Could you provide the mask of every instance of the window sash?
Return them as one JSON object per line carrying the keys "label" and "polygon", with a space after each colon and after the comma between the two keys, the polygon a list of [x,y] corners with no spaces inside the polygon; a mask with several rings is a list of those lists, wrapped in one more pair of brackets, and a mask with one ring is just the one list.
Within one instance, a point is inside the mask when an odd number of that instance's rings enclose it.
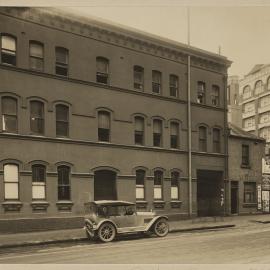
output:
{"label": "window sash", "polygon": [[45,183],[39,182],[32,182],[32,199],[40,199],[42,200],[46,198],[45,193],[46,187]]}
{"label": "window sash", "polygon": [[154,199],[157,200],[164,198],[162,196],[162,186],[158,185],[160,186],[154,186]]}
{"label": "window sash", "polygon": [[144,130],[144,119],[139,117],[136,117],[135,120],[135,130],[138,131],[143,132]]}
{"label": "window sash", "polygon": [[68,185],[58,185],[58,200],[70,200],[71,196],[70,195],[70,186]]}
{"label": "window sash", "polygon": [[36,166],[32,166],[32,182],[35,183],[41,183],[41,184],[45,182],[46,176],[46,168],[43,166],[38,166],[34,165]]}
{"label": "window sash", "polygon": [[242,164],[245,165],[249,165],[249,147],[246,145],[242,145]]}
{"label": "window sash", "polygon": [[56,121],[56,136],[64,137],[68,137],[69,135],[69,122],[65,121]]}
{"label": "window sash", "polygon": [[31,43],[30,44],[30,56],[33,57],[43,59],[44,54],[43,45],[33,42]]}
{"label": "window sash", "polygon": [[98,115],[98,127],[104,129],[110,129],[110,117],[109,113],[103,112],[99,112]]}
{"label": "window sash", "polygon": [[244,183],[244,203],[256,203],[256,183]]}
{"label": "window sash", "polygon": [[135,131],[135,135],[134,136],[135,140],[135,144],[139,145],[143,145],[144,143],[144,132],[142,131]]}
{"label": "window sash", "polygon": [[177,186],[171,186],[171,199],[176,200],[180,199],[179,198],[179,187]]}
{"label": "window sash", "polygon": [[63,48],[56,48],[55,54],[56,58],[55,57],[56,64],[67,66],[68,64],[68,50],[67,50]]}
{"label": "window sash", "polygon": [[9,200],[12,199],[16,200],[19,199],[19,183],[17,182],[6,182],[4,183],[5,193],[5,199]]}
{"label": "window sash", "polygon": [[17,133],[17,116],[11,115],[2,115],[2,123],[3,131]]}
{"label": "window sash", "polygon": [[109,142],[110,140],[110,129],[102,128],[98,128],[98,137],[99,141]]}
{"label": "window sash", "polygon": [[158,133],[153,133],[153,145],[157,147],[160,147],[162,144],[162,134]]}
{"label": "window sash", "polygon": [[96,67],[97,73],[106,74],[108,74],[109,66],[109,61],[106,59],[101,58],[97,58],[96,63]]}
{"label": "window sash", "polygon": [[2,35],[1,41],[2,51],[5,50],[12,52],[14,52],[15,54],[16,48],[16,39],[13,37],[6,35]]}
{"label": "window sash", "polygon": [[136,199],[141,199],[143,200],[145,198],[144,185],[136,185]]}
{"label": "window sash", "polygon": [[2,100],[2,114],[11,115],[17,115],[17,100],[13,98],[9,97],[3,97]]}
{"label": "window sash", "polygon": [[204,152],[206,152],[207,148],[207,146],[206,139],[199,139],[199,151]]}
{"label": "window sash", "polygon": [[170,137],[170,141],[171,143],[170,144],[171,148],[178,148],[179,144],[178,146],[179,143],[178,142],[179,138],[178,140],[178,135],[171,135]]}
{"label": "window sash", "polygon": [[32,133],[43,135],[44,133],[44,119],[39,118],[35,117],[31,117],[30,128],[31,128],[31,132],[34,132]]}
{"label": "window sash", "polygon": [[11,164],[8,164],[4,165],[4,182],[17,182],[19,181],[18,177],[19,178],[18,166],[16,165]]}

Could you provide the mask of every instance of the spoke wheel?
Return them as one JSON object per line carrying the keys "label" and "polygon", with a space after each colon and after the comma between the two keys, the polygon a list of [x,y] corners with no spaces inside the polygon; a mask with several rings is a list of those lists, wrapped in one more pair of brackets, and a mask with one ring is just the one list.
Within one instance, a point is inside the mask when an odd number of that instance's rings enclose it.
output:
{"label": "spoke wheel", "polygon": [[110,223],[106,222],[107,223],[102,224],[99,229],[98,232],[99,239],[103,242],[108,242],[112,241],[115,237],[116,233],[115,227]]}
{"label": "spoke wheel", "polygon": [[167,220],[162,218],[162,219],[157,220],[154,226],[154,232],[157,236],[162,237],[166,236],[168,234],[169,230],[169,226]]}

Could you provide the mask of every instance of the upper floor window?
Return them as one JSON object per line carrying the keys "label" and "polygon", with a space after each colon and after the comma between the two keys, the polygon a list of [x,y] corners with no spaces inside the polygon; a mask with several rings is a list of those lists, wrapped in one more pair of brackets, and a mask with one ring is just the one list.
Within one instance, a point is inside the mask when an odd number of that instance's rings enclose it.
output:
{"label": "upper floor window", "polygon": [[[266,96],[259,99],[259,101],[260,107],[264,107],[270,104],[270,97],[268,96]],[[254,105],[254,111],[255,109],[255,103]]]}
{"label": "upper floor window", "polygon": [[44,49],[43,44],[35,41],[30,41],[29,47],[30,63],[30,69],[39,71],[43,71],[44,67]]}
{"label": "upper floor window", "polygon": [[158,170],[154,172],[154,200],[162,200],[163,196],[162,186],[163,184],[163,171]]}
{"label": "upper floor window", "polygon": [[213,131],[213,152],[216,153],[220,153],[221,151],[220,133],[220,129],[216,128],[214,128]]}
{"label": "upper floor window", "polygon": [[139,145],[143,145],[144,143],[144,118],[142,117],[136,116],[135,119],[135,135],[134,133],[135,144]]}
{"label": "upper floor window", "polygon": [[178,85],[179,83],[178,76],[174,75],[171,74],[169,79],[170,89],[170,96],[177,97],[178,97]]}
{"label": "upper floor window", "polygon": [[46,179],[46,167],[43,165],[33,165],[32,168],[32,197],[33,199],[37,199],[44,200],[46,196],[46,183],[45,185]]}
{"label": "upper floor window", "polygon": [[246,113],[255,111],[255,103],[254,102],[251,102],[244,104],[243,108],[243,112]]}
{"label": "upper floor window", "polygon": [[56,136],[59,137],[68,137],[69,135],[69,107],[61,104],[57,105],[56,106]]}
{"label": "upper floor window", "polygon": [[42,102],[38,101],[31,101],[30,104],[30,128],[32,133],[40,135],[44,135],[44,105]]}
{"label": "upper floor window", "polygon": [[250,97],[251,97],[251,89],[249,85],[248,85],[244,87],[243,90],[243,98],[246,99]]}
{"label": "upper floor window", "polygon": [[140,66],[134,66],[134,88],[139,90],[143,90],[144,86],[144,69]]}
{"label": "upper floor window", "polygon": [[247,166],[249,165],[249,145],[242,145],[242,165]]}
{"label": "upper floor window", "polygon": [[217,85],[213,85],[212,87],[211,102],[213,106],[220,106],[220,90],[218,86]]}
{"label": "upper floor window", "polygon": [[197,103],[204,104],[205,104],[205,96],[206,86],[204,82],[200,81],[198,81],[197,86]]}
{"label": "upper floor window", "polygon": [[154,70],[152,72],[152,92],[155,93],[161,93],[161,72]]}
{"label": "upper floor window", "polygon": [[206,127],[202,126],[200,126],[199,129],[199,151],[204,152],[208,151],[207,150],[207,131]]}
{"label": "upper floor window", "polygon": [[174,200],[179,200],[179,172],[175,171],[171,173],[171,199]]}
{"label": "upper floor window", "polygon": [[162,121],[158,119],[154,119],[156,120],[153,120],[153,146],[160,147],[162,146]]}
{"label": "upper floor window", "polygon": [[244,119],[244,126],[243,124],[244,128],[253,128],[254,127],[255,129],[255,118],[253,117],[249,117],[251,118]]}
{"label": "upper floor window", "polygon": [[101,141],[109,142],[110,140],[110,113],[106,111],[99,111],[98,114],[98,140]]}
{"label": "upper floor window", "polygon": [[231,88],[229,84],[227,87],[227,104],[230,105],[231,103]]}
{"label": "upper floor window", "polygon": [[140,169],[138,170],[136,170],[136,200],[144,200],[145,198],[145,171]]}
{"label": "upper floor window", "polygon": [[244,182],[244,203],[256,203],[256,182]]}
{"label": "upper floor window", "polygon": [[106,84],[108,84],[109,74],[109,60],[105,58],[101,57],[97,57],[96,60],[96,82]]}
{"label": "upper floor window", "polygon": [[17,133],[17,101],[15,98],[9,97],[3,97],[2,100],[2,125],[3,131],[14,133]]}
{"label": "upper floor window", "polygon": [[4,195],[5,199],[10,200],[15,199],[13,200],[18,200],[19,198],[19,179],[18,166],[14,164],[8,164],[4,165]]}
{"label": "upper floor window", "polygon": [[60,166],[57,168],[58,176],[58,200],[70,200],[71,196],[70,183],[70,168],[66,166]]}
{"label": "upper floor window", "polygon": [[255,85],[255,94],[259,94],[259,93],[263,92],[263,85],[261,80],[260,80],[256,82]]}
{"label": "upper floor window", "polygon": [[1,61],[4,65],[5,64],[16,66],[16,38],[10,35],[6,35],[2,34],[1,37]]}
{"label": "upper floor window", "polygon": [[57,75],[66,76],[67,78],[68,74],[68,69],[69,53],[67,49],[65,48],[60,47],[56,47],[55,50],[56,59],[55,68],[55,72]]}
{"label": "upper floor window", "polygon": [[178,148],[179,146],[179,124],[175,122],[171,122],[170,127],[171,131],[170,138],[170,147],[173,148]]}

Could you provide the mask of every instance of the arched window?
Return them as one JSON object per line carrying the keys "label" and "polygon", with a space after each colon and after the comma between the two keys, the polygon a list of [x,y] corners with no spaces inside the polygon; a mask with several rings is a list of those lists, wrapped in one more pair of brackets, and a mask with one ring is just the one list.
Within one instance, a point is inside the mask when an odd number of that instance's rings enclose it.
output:
{"label": "arched window", "polygon": [[197,103],[201,104],[205,104],[206,86],[205,82],[199,81],[197,83]]}
{"label": "arched window", "polygon": [[207,131],[206,127],[202,126],[200,126],[199,129],[199,151],[202,152],[206,152],[207,150]]}
{"label": "arched window", "polygon": [[135,130],[134,134],[135,144],[140,145],[144,145],[144,118],[139,116],[136,116],[135,119]]}
{"label": "arched window", "polygon": [[143,67],[139,66],[134,66],[133,70],[134,74],[134,88],[139,90],[143,90],[144,86],[144,71]]}
{"label": "arched window", "polygon": [[103,57],[97,57],[96,60],[96,82],[106,84],[108,84],[109,76],[109,60]]}
{"label": "arched window", "polygon": [[243,90],[243,98],[246,99],[250,97],[251,97],[251,89],[249,85],[248,85],[244,87]]}
{"label": "arched window", "polygon": [[64,76],[67,77],[68,75],[68,66],[69,56],[69,52],[66,48],[60,47],[56,47],[55,50],[55,57],[56,55],[55,64],[55,71],[56,75]]}
{"label": "arched window", "polygon": [[44,135],[44,106],[43,102],[37,101],[31,101],[30,104],[30,128],[32,133],[40,135]]}
{"label": "arched window", "polygon": [[144,200],[145,198],[145,171],[141,169],[137,169],[139,170],[136,170],[136,200]]}
{"label": "arched window", "polygon": [[162,188],[163,184],[163,171],[157,170],[154,173],[154,200],[162,200],[163,198],[163,192]]}
{"label": "arched window", "polygon": [[5,165],[4,166],[4,188],[5,192],[4,192],[6,201],[7,200],[18,200],[19,198],[19,177],[18,166],[14,164],[7,164]]}
{"label": "arched window", "polygon": [[179,176],[179,172],[175,171],[171,172],[171,199],[174,200],[179,200],[180,195],[179,194],[179,187],[180,181]]}
{"label": "arched window", "polygon": [[153,122],[153,146],[157,147],[161,147],[162,145],[162,121],[158,119],[154,119]]}
{"label": "arched window", "polygon": [[256,82],[255,85],[255,94],[259,94],[259,93],[263,92],[263,85],[261,80],[260,80]]}
{"label": "arched window", "polygon": [[15,98],[9,97],[3,97],[2,100],[2,130],[6,132],[17,133],[17,101]]}
{"label": "arched window", "polygon": [[152,73],[152,91],[153,93],[157,93],[160,94],[161,92],[161,72],[156,70],[153,70]]}
{"label": "arched window", "polygon": [[214,128],[213,131],[213,152],[216,153],[220,153],[221,151],[221,146],[220,133],[220,129],[216,128]]}
{"label": "arched window", "polygon": [[29,58],[30,64],[30,69],[38,71],[43,71],[44,67],[44,47],[42,43],[35,41],[30,41],[29,46],[29,54],[30,60]]}
{"label": "arched window", "polygon": [[32,168],[32,199],[35,200],[45,200],[46,196],[46,167],[43,165],[33,165]]}
{"label": "arched window", "polygon": [[213,106],[219,106],[220,104],[220,91],[219,86],[215,85],[212,86],[211,102]]}
{"label": "arched window", "polygon": [[59,104],[60,105],[56,105],[56,136],[59,137],[68,137],[69,135],[69,107],[65,105]]}
{"label": "arched window", "polygon": [[106,111],[99,111],[98,114],[98,140],[100,141],[109,142],[110,140],[110,113]]}
{"label": "arched window", "polygon": [[169,84],[170,90],[170,96],[177,97],[178,97],[178,90],[179,86],[177,85],[179,85],[179,81],[178,76],[171,74],[169,79],[169,83],[170,85]]}
{"label": "arched window", "polygon": [[60,166],[57,168],[58,176],[58,200],[70,200],[71,196],[70,179],[70,168],[67,166]]}
{"label": "arched window", "polygon": [[176,122],[171,122],[170,127],[171,132],[170,137],[170,147],[173,148],[179,148],[179,124]]}
{"label": "arched window", "polygon": [[2,64],[6,64],[16,66],[16,38],[10,35],[2,34],[1,37],[1,60]]}

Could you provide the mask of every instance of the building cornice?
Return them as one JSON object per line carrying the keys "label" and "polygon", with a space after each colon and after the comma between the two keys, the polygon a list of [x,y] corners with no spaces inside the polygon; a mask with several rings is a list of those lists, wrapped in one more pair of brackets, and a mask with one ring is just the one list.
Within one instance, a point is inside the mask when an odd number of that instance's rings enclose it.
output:
{"label": "building cornice", "polygon": [[213,53],[201,50],[197,48],[188,46],[171,40],[167,40],[160,37],[153,37],[153,35],[145,33],[143,34],[136,30],[132,31],[118,27],[114,27],[104,23],[80,17],[77,17],[73,15],[57,12],[52,8],[6,7],[2,7],[0,10],[0,14],[12,17],[32,23],[78,35],[115,45],[142,52],[155,56],[161,57],[170,60],[185,64],[187,63],[187,55],[191,55],[191,65],[198,67],[202,67],[212,71],[219,72],[223,74],[227,74],[227,68],[230,66],[231,62],[224,57]]}

